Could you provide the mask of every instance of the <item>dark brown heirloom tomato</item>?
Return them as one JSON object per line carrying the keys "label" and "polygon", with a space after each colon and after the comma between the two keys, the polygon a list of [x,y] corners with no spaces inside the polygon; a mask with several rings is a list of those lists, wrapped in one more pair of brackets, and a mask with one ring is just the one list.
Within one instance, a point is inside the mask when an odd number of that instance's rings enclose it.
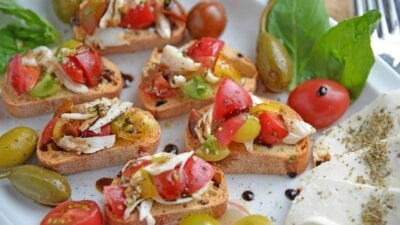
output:
{"label": "dark brown heirloom tomato", "polygon": [[209,2],[201,2],[194,6],[189,13],[187,21],[187,27],[189,32],[191,36],[195,38],[208,37],[215,37],[215,38],[220,36],[224,30],[226,25],[227,19],[225,10],[222,5],[214,1]]}
{"label": "dark brown heirloom tomato", "polygon": [[301,115],[304,120],[312,125],[316,128],[323,128],[328,126],[340,118],[342,114],[346,111],[350,103],[349,93],[343,86],[336,82],[331,80],[317,79],[312,79],[301,84],[289,94],[288,105]]}

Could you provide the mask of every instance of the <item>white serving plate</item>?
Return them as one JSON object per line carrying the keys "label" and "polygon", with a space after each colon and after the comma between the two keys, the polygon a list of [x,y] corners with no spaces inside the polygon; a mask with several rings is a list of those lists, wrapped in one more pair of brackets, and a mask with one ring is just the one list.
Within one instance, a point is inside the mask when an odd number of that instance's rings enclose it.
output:
{"label": "white serving plate", "polygon": [[[299,178],[290,178],[285,176],[251,175],[227,175],[227,179],[230,199],[238,201],[250,208],[252,212],[264,215],[272,219],[275,225],[283,224],[291,202],[283,195],[286,189],[295,187]],[[228,25],[221,39],[234,48],[254,61],[255,57],[256,42],[258,31],[259,18],[267,1],[257,0],[247,1],[221,0],[228,14]],[[6,180],[0,180],[0,225],[37,225],[51,209],[36,203],[21,194]],[[381,93],[400,87],[400,77],[388,66],[382,60],[377,59],[369,77],[368,82],[361,96],[350,108],[342,118],[342,120],[360,109]],[[101,207],[103,205],[102,194],[97,191],[95,187],[96,180],[103,177],[114,177],[123,165],[85,172],[74,175],[66,176],[72,188],[72,200],[92,199],[98,202]],[[131,54],[125,54],[109,56],[110,59],[118,64],[123,72],[134,75],[135,79],[129,88],[123,90],[121,99],[133,101],[135,105],[141,107],[137,94],[137,89],[141,69],[150,54],[150,50]],[[32,118],[18,119],[11,116],[5,109],[3,102],[0,101],[0,135],[17,126],[28,126],[34,128],[38,133],[53,115],[49,114]],[[159,151],[168,143],[176,144],[180,148],[184,147],[183,136],[183,129],[188,115],[184,115],[173,119],[161,120],[162,134]],[[55,24],[66,40],[71,36],[71,30],[69,26],[61,23],[56,19],[51,6],[51,0],[18,0],[21,4],[35,11]],[[287,94],[274,95],[266,92],[259,86],[258,94],[286,102]],[[245,190],[251,190],[255,195],[255,200],[248,202],[242,200],[241,195]],[[192,0],[182,1],[186,9],[190,9],[197,1]],[[28,163],[36,163],[35,156]]]}

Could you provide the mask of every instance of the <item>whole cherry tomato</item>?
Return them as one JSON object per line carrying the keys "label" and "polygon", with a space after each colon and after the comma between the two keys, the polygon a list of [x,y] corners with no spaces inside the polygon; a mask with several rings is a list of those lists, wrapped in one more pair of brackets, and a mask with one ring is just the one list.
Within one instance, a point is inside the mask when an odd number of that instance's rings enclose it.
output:
{"label": "whole cherry tomato", "polygon": [[312,125],[316,128],[323,128],[330,125],[342,116],[349,106],[350,102],[349,92],[340,84],[332,80],[316,79],[312,79],[301,84],[289,94],[288,105],[301,115],[304,120]]}
{"label": "whole cherry tomato", "polygon": [[195,38],[206,37],[218,37],[221,35],[225,28],[227,21],[226,13],[224,7],[216,1],[210,2],[201,2],[194,6],[189,13],[187,21],[187,27],[190,34],[192,36]]}

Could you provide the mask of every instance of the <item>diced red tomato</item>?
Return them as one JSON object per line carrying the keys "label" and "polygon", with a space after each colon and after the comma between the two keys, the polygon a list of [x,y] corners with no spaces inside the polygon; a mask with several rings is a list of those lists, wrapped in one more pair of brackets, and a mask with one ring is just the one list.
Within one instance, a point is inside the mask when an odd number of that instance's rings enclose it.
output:
{"label": "diced red tomato", "polygon": [[98,27],[100,21],[107,8],[108,4],[108,0],[88,0],[84,2],[84,4],[79,7],[78,16],[80,23],[81,27],[90,35],[92,35],[97,27]]}
{"label": "diced red tomato", "polygon": [[73,61],[71,57],[70,56],[67,62],[66,62],[62,65],[63,69],[65,72],[73,81],[84,84],[85,82],[84,73],[82,69],[78,67],[76,63]]}
{"label": "diced red tomato", "polygon": [[252,99],[249,93],[241,86],[232,80],[225,77],[220,83],[216,93],[214,108],[213,115],[213,120],[215,124],[229,118],[231,116],[236,115],[240,113],[248,110],[252,105]]}
{"label": "diced red tomato", "polygon": [[223,122],[221,126],[214,131],[214,134],[217,140],[219,146],[223,148],[227,147],[231,141],[232,141],[235,134],[245,122],[246,118],[243,113],[238,115],[230,118]]}
{"label": "diced red tomato", "polygon": [[129,178],[142,168],[150,164],[152,162],[150,161],[143,161],[136,164],[132,164],[126,167],[122,175],[127,178]]}
{"label": "diced red tomato", "polygon": [[57,206],[48,213],[41,222],[40,225],[103,225],[103,217],[101,213],[100,209],[96,202],[89,200],[82,200],[80,201],[70,201],[62,203]]}
{"label": "diced red tomato", "polygon": [[86,84],[90,87],[95,87],[99,83],[102,69],[102,64],[101,57],[96,50],[88,50],[71,57],[78,67],[82,69],[84,73],[83,74],[85,77]]}
{"label": "diced red tomato", "polygon": [[89,137],[102,136],[106,136],[111,134],[111,124],[109,124],[111,123],[107,124],[101,127],[101,129],[100,133],[96,133],[92,131],[88,130],[86,130],[82,133],[82,137]]}
{"label": "diced red tomato", "polygon": [[173,170],[164,172],[160,174],[153,177],[153,182],[159,194],[163,199],[168,200],[175,200],[181,197],[183,193],[186,186],[187,179],[186,174],[182,172],[182,173],[179,172],[180,168],[176,168]]}
{"label": "diced red tomato", "polygon": [[38,68],[30,66],[23,66],[22,63],[22,56],[19,54],[15,54],[11,60],[8,65],[8,71],[7,71],[9,79],[14,90],[19,94],[23,94],[34,87],[36,84],[41,74],[41,72]]}
{"label": "diced red tomato", "polygon": [[145,2],[147,3],[141,4],[139,5],[134,8],[130,8],[126,9],[126,12],[124,12],[121,19],[121,23],[118,25],[124,28],[137,29],[143,29],[147,28],[152,25],[155,21],[154,9],[150,2]]}
{"label": "diced red tomato", "polygon": [[216,60],[224,45],[224,42],[220,40],[214,38],[210,38],[208,37],[206,38],[202,38],[196,41],[188,50],[187,55],[195,61],[198,62],[202,63],[203,66],[209,68],[213,68]]}
{"label": "diced red tomato", "polygon": [[163,76],[159,75],[152,81],[142,85],[141,88],[144,89],[144,92],[153,98],[158,99],[164,99],[175,95],[176,91],[172,88],[168,82]]}
{"label": "diced red tomato", "polygon": [[71,111],[71,109],[74,105],[73,101],[69,99],[69,100],[64,101],[62,104],[59,105],[56,111],[57,112],[55,112],[53,117],[59,117],[64,113],[72,112]]}
{"label": "diced red tomato", "polygon": [[79,128],[81,124],[81,121],[73,121],[65,124],[63,128],[63,134],[66,135],[70,135],[74,137],[79,137],[81,133],[80,129]]}
{"label": "diced red tomato", "polygon": [[288,131],[284,123],[284,121],[282,117],[279,113],[264,111],[259,117],[260,124],[261,126],[261,130],[258,138],[262,143],[270,145],[277,144],[281,143],[282,139],[286,137],[288,135]]}
{"label": "diced red tomato", "polygon": [[106,204],[110,204],[112,211],[116,216],[120,218],[123,217],[126,206],[124,202],[126,198],[125,193],[124,194],[126,188],[125,187],[110,185],[112,186],[105,186],[103,190],[104,195],[106,200]]}
{"label": "diced red tomato", "polygon": [[186,172],[187,178],[187,190],[189,195],[193,194],[194,193],[206,185],[213,177],[215,173],[215,171],[213,167],[208,163],[202,159],[194,156],[189,159],[186,163],[184,167],[184,171]]}
{"label": "diced red tomato", "polygon": [[52,140],[53,131],[56,124],[60,118],[58,117],[54,117],[53,119],[48,122],[44,129],[42,133],[40,145],[40,148],[45,147],[43,146],[49,144]]}

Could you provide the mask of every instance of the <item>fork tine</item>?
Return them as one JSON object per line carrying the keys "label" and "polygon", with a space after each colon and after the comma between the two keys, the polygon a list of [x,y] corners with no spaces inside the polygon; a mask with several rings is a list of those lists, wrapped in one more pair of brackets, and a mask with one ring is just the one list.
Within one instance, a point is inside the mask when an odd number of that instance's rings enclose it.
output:
{"label": "fork tine", "polygon": [[397,18],[397,25],[400,26],[400,0],[394,0],[395,12],[396,10]]}
{"label": "fork tine", "polygon": [[379,10],[382,12],[383,12],[386,22],[389,33],[392,33],[394,29],[393,24],[393,19],[391,18],[394,18],[392,14],[391,6],[389,0],[383,0],[383,5],[382,3],[383,8]]}

